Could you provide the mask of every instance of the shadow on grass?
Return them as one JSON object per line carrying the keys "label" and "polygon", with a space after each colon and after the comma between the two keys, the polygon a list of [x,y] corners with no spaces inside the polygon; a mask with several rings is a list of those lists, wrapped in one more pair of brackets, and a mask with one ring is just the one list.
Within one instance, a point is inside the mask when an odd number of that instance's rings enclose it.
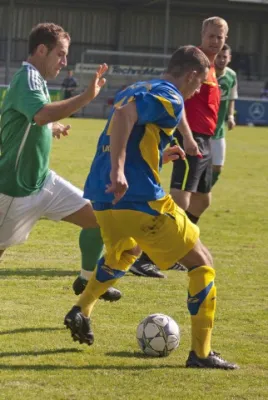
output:
{"label": "shadow on grass", "polygon": [[107,352],[106,354],[107,356],[123,358],[135,358],[146,359],[151,358],[140,352],[128,352],[124,351],[126,352]]}
{"label": "shadow on grass", "polygon": [[9,357],[14,357],[37,356],[48,355],[57,354],[76,353],[80,353],[84,351],[74,348],[63,348],[61,349],[51,350],[35,351],[15,352],[0,352],[0,358]]}
{"label": "shadow on grass", "polygon": [[107,365],[99,364],[77,366],[75,365],[64,365],[46,364],[20,365],[16,365],[0,364],[0,370],[23,371],[27,370],[29,371],[33,370],[34,371],[59,370],[125,370],[136,371],[140,370],[169,369],[181,369],[181,368],[185,369],[185,366],[181,365],[170,365],[166,364],[156,365],[150,364],[152,365],[127,365],[129,366],[123,365]]}
{"label": "shadow on grass", "polygon": [[0,335],[6,335],[22,333],[35,332],[43,332],[56,331],[65,330],[65,328],[63,327],[42,327],[36,328],[31,327],[27,328],[20,328],[11,330],[1,331],[0,330]]}
{"label": "shadow on grass", "polygon": [[39,268],[27,268],[15,269],[17,268],[11,269],[1,269],[0,272],[0,277],[4,279],[12,276],[25,277],[59,277],[74,276],[78,274],[78,269],[77,271],[65,270],[45,269],[41,267]]}

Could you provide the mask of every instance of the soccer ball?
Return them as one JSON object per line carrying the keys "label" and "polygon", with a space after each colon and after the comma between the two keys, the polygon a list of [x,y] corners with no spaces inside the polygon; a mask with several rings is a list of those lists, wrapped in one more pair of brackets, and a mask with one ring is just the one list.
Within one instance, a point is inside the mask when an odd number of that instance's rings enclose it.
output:
{"label": "soccer ball", "polygon": [[140,323],[137,328],[136,336],[137,338],[138,344],[142,351],[147,355],[155,357],[163,357],[167,356],[174,350],[178,347],[180,339],[180,332],[179,327],[175,321],[170,317],[166,315],[162,314],[153,314],[148,316],[143,320]]}

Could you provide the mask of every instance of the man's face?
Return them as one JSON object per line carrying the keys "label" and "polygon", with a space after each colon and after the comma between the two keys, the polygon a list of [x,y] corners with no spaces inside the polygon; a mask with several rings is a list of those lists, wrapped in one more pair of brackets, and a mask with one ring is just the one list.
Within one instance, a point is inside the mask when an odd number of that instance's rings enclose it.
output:
{"label": "man's face", "polygon": [[208,68],[203,72],[199,73],[196,71],[191,72],[186,78],[186,82],[185,87],[183,91],[183,96],[185,100],[190,98],[190,97],[194,96],[195,93],[199,93],[200,90],[203,83],[207,78],[209,70]]}
{"label": "man's face", "polygon": [[216,57],[215,61],[215,65],[218,70],[224,70],[225,67],[230,63],[231,59],[231,55],[229,50],[221,50]]}
{"label": "man's face", "polygon": [[51,79],[56,77],[64,66],[65,68],[67,64],[67,58],[69,47],[69,43],[68,39],[63,38],[58,41],[58,42],[56,46],[50,51],[49,52],[47,48],[47,52],[44,58],[45,66],[45,77]]}
{"label": "man's face", "polygon": [[216,56],[222,48],[225,43],[225,42],[227,35],[226,29],[222,26],[215,25],[211,24],[209,24],[202,33],[202,41],[201,45],[202,49],[206,55],[211,56]]}

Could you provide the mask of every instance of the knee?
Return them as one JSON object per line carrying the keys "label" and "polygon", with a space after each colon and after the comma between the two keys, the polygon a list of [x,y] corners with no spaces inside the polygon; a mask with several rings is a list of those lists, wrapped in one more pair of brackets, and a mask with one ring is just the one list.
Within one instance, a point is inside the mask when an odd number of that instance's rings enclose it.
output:
{"label": "knee", "polygon": [[211,199],[211,194],[209,193],[205,194],[207,195],[202,195],[202,198],[200,195],[200,207],[202,210],[203,213],[211,204],[212,198]]}
{"label": "knee", "polygon": [[208,265],[214,268],[213,258],[209,250],[204,246],[203,247],[204,259],[206,260],[206,264],[204,265]]}
{"label": "knee", "polygon": [[195,246],[184,258],[180,260],[184,266],[185,265],[188,269],[190,269],[194,267],[198,267],[205,266],[213,268],[213,259],[211,254],[207,248],[198,240],[198,241]]}
{"label": "knee", "polygon": [[211,254],[208,249],[205,246],[198,252],[199,260],[198,266],[200,266],[204,265],[209,266],[213,268],[213,259]]}

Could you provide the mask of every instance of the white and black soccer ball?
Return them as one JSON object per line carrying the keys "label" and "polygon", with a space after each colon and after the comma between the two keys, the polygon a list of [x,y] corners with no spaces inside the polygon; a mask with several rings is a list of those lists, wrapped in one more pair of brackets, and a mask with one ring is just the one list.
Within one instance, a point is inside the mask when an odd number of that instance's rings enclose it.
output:
{"label": "white and black soccer ball", "polygon": [[148,316],[138,324],[136,335],[139,346],[144,353],[149,356],[158,357],[163,357],[167,356],[174,350],[179,346],[180,336],[180,332],[178,324],[170,317],[166,315],[157,313],[159,314],[153,314]]}

